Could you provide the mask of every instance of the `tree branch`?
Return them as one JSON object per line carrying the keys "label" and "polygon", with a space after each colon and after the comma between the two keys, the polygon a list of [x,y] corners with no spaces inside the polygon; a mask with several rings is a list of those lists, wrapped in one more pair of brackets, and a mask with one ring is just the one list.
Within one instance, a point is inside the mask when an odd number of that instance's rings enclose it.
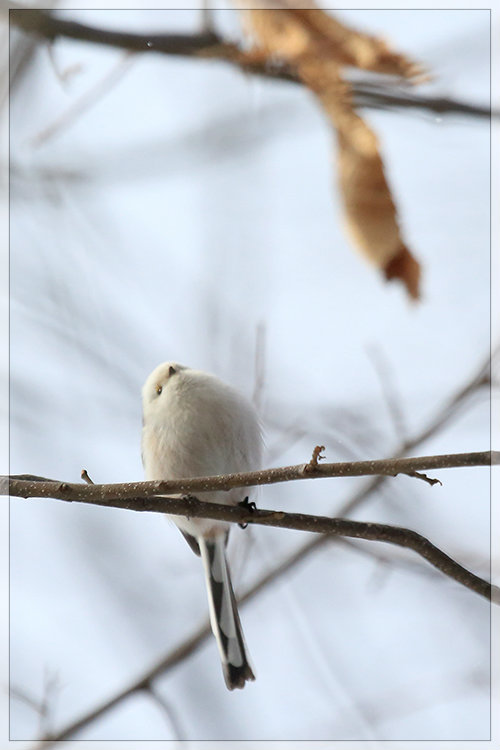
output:
{"label": "tree branch", "polygon": [[[238,487],[248,487],[317,478],[372,476],[394,476],[401,474],[412,476],[421,471],[463,467],[487,466],[500,463],[500,451],[478,452],[419,457],[314,464],[310,463],[258,471],[215,476],[184,479],[144,481],[140,482],[90,485],[70,483],[28,475],[0,476],[0,495],[9,495],[17,497],[48,497],[69,501],[77,501],[100,505],[106,505],[135,510],[155,510],[159,512],[171,512],[158,496],[179,493],[195,493],[218,490],[225,491]],[[153,504],[146,504],[148,498],[156,498]]]}
{"label": "tree branch", "polygon": [[[89,484],[77,485],[54,481],[15,478],[2,482],[1,494],[8,494],[19,497],[50,497],[70,502],[74,501],[138,511],[154,512],[197,518],[206,518],[233,523],[261,525],[386,542],[411,549],[445,574],[484,597],[490,598],[493,591],[495,601],[500,602],[500,590],[468,571],[432,544],[428,539],[411,530],[379,523],[360,522],[346,519],[269,510],[256,510],[249,512],[246,508],[202,501],[192,496],[168,497],[161,493],[200,490],[226,489],[253,485],[257,479],[259,484],[318,476],[359,476],[359,473],[395,474],[404,469],[407,474],[411,467],[438,467],[490,465],[490,452],[429,457],[424,458],[323,465],[308,463],[306,475],[303,466],[210,478],[103,485]],[[493,454],[498,461],[499,454]]]}
{"label": "tree branch", "polygon": [[[46,736],[41,742],[36,745],[35,750],[47,750],[57,741],[61,741],[73,736],[79,731],[125,699],[138,692],[148,688],[154,680],[181,662],[199,648],[211,633],[210,625],[208,621],[178,646],[169,652],[154,665],[112,697],[61,730],[55,736]],[[240,605],[245,603],[256,595],[270,583],[275,581],[286,573],[309,555],[311,551],[317,549],[330,541],[332,536],[326,535],[305,544],[295,551],[285,560],[267,572],[237,600]],[[499,602],[498,596],[499,592],[498,587],[491,586],[492,600]],[[459,565],[439,550],[438,551],[443,557],[454,565]],[[484,580],[478,579],[482,587],[489,586]],[[381,524],[363,524],[370,527],[385,526]],[[428,541],[416,534],[421,539],[432,547]],[[340,522],[343,519],[326,519]],[[346,523],[357,524],[353,520]],[[474,575],[465,570],[468,576]],[[386,528],[397,529],[397,527],[384,527]]]}
{"label": "tree branch", "polygon": [[[63,19],[44,10],[19,9],[9,12],[12,24],[30,33],[52,41],[58,38],[67,38],[84,42],[95,43],[137,52],[155,52],[163,54],[217,60],[234,65],[244,72],[266,78],[300,84],[301,82],[292,68],[281,62],[258,62],[243,48],[237,44],[225,40],[212,30],[191,34],[140,34],[100,29],[80,23]],[[487,118],[500,115],[486,106],[471,105],[444,97],[426,97],[379,83],[363,82],[353,82],[352,87],[357,106],[387,109],[394,108],[424,109],[440,115],[458,114]]]}
{"label": "tree branch", "polygon": [[[59,731],[54,736],[47,735],[35,746],[33,750],[47,750],[57,742],[73,737],[76,733],[124,700],[138,692],[147,689],[152,682],[167,671],[180,663],[198,649],[211,634],[210,624],[208,620],[180,644],[165,655],[135,680],[128,684],[120,691],[110,698]],[[308,555],[310,548],[310,542],[291,554],[286,560],[279,563],[265,574],[246,591],[244,595],[237,598],[239,606],[244,604],[255,596],[271,582],[275,581],[286,573]],[[315,540],[316,544],[325,542],[330,538],[325,536]]]}
{"label": "tree branch", "polygon": [[101,29],[77,22],[65,20],[44,10],[18,9],[10,11],[10,21],[19,28],[53,42],[58,37],[104,45],[137,52],[148,52],[153,51],[169,55],[212,57],[216,56],[224,60],[239,53],[239,49],[236,45],[223,42],[219,35],[211,31],[191,34],[141,34]]}
{"label": "tree branch", "polygon": [[[162,657],[139,677],[107,700],[95,707],[38,744],[35,750],[47,750],[57,742],[71,737],[127,698],[146,687],[154,680],[189,657],[194,652],[207,640],[211,632],[208,621],[179,645]],[[488,356],[473,376],[450,397],[435,417],[414,436],[402,442],[395,451],[396,455],[403,455],[436,434],[452,420],[470,397],[484,387],[490,386],[490,357]],[[315,536],[301,545],[275,566],[262,575],[238,600],[239,605],[244,604],[253,598],[268,586],[287,574],[311,555],[326,545],[341,541],[342,537],[325,534]],[[356,491],[350,499],[341,506],[339,513],[345,514],[358,507],[386,482],[389,477],[383,476],[375,476],[363,487]],[[23,475],[27,478],[34,479],[31,475]]]}

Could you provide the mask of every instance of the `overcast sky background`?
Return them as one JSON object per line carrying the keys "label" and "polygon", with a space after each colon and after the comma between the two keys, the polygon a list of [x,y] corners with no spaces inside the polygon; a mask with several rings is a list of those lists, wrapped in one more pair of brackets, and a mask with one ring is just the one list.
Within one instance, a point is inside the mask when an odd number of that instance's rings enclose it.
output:
{"label": "overcast sky background", "polygon": [[[307,461],[314,445],[325,444],[328,460],[390,456],[397,442],[373,357],[386,363],[404,411],[407,434],[414,435],[481,363],[489,348],[489,131],[487,121],[410,112],[366,112],[378,135],[407,241],[424,268],[423,301],[410,306],[400,286],[386,284],[353,250],[342,232],[340,203],[332,175],[332,136],[313,98],[299,87],[249,78],[221,64],[145,55],[124,61],[121,80],[82,115],[41,142],[47,129],[124,57],[121,52],[60,40],[51,54],[40,44],[11,97],[11,470],[77,481],[84,466],[97,482],[140,480],[141,385],[155,365],[170,358],[215,373],[252,397],[257,330],[264,330],[265,383],[261,401],[269,463],[279,465]],[[242,609],[242,621],[258,679],[241,692],[229,693],[224,686],[214,639],[159,681],[159,689],[172,707],[183,738],[194,740],[483,740],[489,737],[489,604],[403,552],[367,543],[367,549],[397,561],[393,567],[340,545],[325,546]],[[53,728],[58,728],[105,699],[196,630],[208,613],[201,566],[174,527],[157,516],[44,501],[11,501],[11,685],[40,699],[46,674],[57,674],[61,686],[54,704]],[[442,488],[398,476],[356,512],[357,518],[412,527],[479,575],[489,575],[489,477],[484,469],[441,471]],[[340,12],[341,19],[390,39],[396,47],[426,64],[436,77],[424,90],[484,105],[489,96],[489,14],[485,11],[369,11]],[[241,590],[305,541],[304,534],[257,528],[235,531],[231,551],[236,586]],[[175,727],[149,697],[135,697],[86,728],[79,739],[176,739]],[[260,506],[334,515],[364,480],[333,480],[268,487],[258,493]],[[447,429],[418,448],[420,454],[488,449],[490,404],[483,395]],[[197,29],[200,17],[193,11],[73,11],[67,16],[104,27],[162,31]],[[11,739],[35,740],[39,717],[25,702],[11,700]],[[238,31],[236,11],[219,11],[216,24],[229,33]],[[63,85],[56,74],[73,66],[79,69]]]}

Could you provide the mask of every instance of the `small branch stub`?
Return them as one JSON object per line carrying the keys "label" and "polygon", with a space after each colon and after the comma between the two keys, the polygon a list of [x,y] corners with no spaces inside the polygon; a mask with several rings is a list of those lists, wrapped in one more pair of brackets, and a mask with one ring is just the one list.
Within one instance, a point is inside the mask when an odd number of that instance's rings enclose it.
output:
{"label": "small branch stub", "polygon": [[92,485],[94,484],[93,480],[90,477],[86,469],[82,469],[81,473],[81,477],[87,484]]}
{"label": "small branch stub", "polygon": [[435,484],[443,485],[440,479],[428,477],[425,473],[414,471],[407,474],[408,476],[420,479],[426,482],[433,487]]}
{"label": "small branch stub", "polygon": [[311,459],[309,463],[304,466],[304,473],[314,473],[319,467],[319,461],[325,460],[325,456],[320,454],[325,450],[325,446],[316,446],[313,450]]}

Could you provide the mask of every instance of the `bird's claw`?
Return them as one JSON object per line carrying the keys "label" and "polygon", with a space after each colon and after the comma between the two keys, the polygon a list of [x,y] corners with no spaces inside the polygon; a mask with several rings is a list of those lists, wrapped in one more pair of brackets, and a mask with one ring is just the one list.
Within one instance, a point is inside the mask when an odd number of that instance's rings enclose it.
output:
{"label": "bird's claw", "polygon": [[[248,495],[244,500],[238,503],[238,506],[243,508],[247,510],[251,513],[257,510],[257,507],[254,501],[249,501]],[[245,529],[248,525],[248,523],[239,523],[240,528]]]}

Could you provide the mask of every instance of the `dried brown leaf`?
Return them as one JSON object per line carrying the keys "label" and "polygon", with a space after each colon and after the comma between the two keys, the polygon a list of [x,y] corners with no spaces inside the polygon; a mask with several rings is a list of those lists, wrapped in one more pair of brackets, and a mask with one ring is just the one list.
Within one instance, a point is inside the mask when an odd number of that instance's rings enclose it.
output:
{"label": "dried brown leaf", "polygon": [[296,18],[302,20],[303,24],[311,29],[321,41],[323,47],[336,48],[335,56],[339,63],[375,72],[399,76],[410,79],[424,74],[421,66],[403,55],[392,51],[384,40],[347,27],[332,16],[317,8],[299,9],[294,11]]}
{"label": "dried brown leaf", "polygon": [[294,66],[302,82],[316,95],[336,132],[338,144],[338,177],[345,213],[347,229],[355,244],[371,262],[381,269],[386,279],[398,279],[403,282],[412,299],[419,299],[420,266],[406,246],[401,235],[395,205],[386,178],[376,135],[355,110],[350,85],[342,76],[342,68],[347,65],[411,78],[422,73],[421,68],[403,55],[392,52],[383,40],[352,30],[308,1],[308,7],[295,9],[284,3],[277,9],[254,8],[247,12],[260,55],[281,59]]}
{"label": "dried brown leaf", "polygon": [[401,244],[399,251],[391,259],[384,268],[385,276],[387,280],[396,279],[403,281],[411,298],[417,301],[420,297],[420,284],[421,270],[418,262],[405,245]]}
{"label": "dried brown leaf", "polygon": [[253,9],[246,12],[248,27],[258,47],[262,48],[269,57],[277,56],[292,63],[303,56],[315,53],[315,44],[310,32],[295,16],[294,13],[286,10]]}
{"label": "dried brown leaf", "polygon": [[425,75],[422,66],[400,53],[394,52],[384,40],[346,26],[333,16],[318,8],[310,1],[302,3],[300,8],[294,8],[292,3],[283,1],[279,3],[273,3],[271,7],[246,8],[249,25],[260,44],[273,54],[278,54],[292,63],[302,56],[312,54],[325,56],[343,66],[351,66],[380,73],[421,80]]}

